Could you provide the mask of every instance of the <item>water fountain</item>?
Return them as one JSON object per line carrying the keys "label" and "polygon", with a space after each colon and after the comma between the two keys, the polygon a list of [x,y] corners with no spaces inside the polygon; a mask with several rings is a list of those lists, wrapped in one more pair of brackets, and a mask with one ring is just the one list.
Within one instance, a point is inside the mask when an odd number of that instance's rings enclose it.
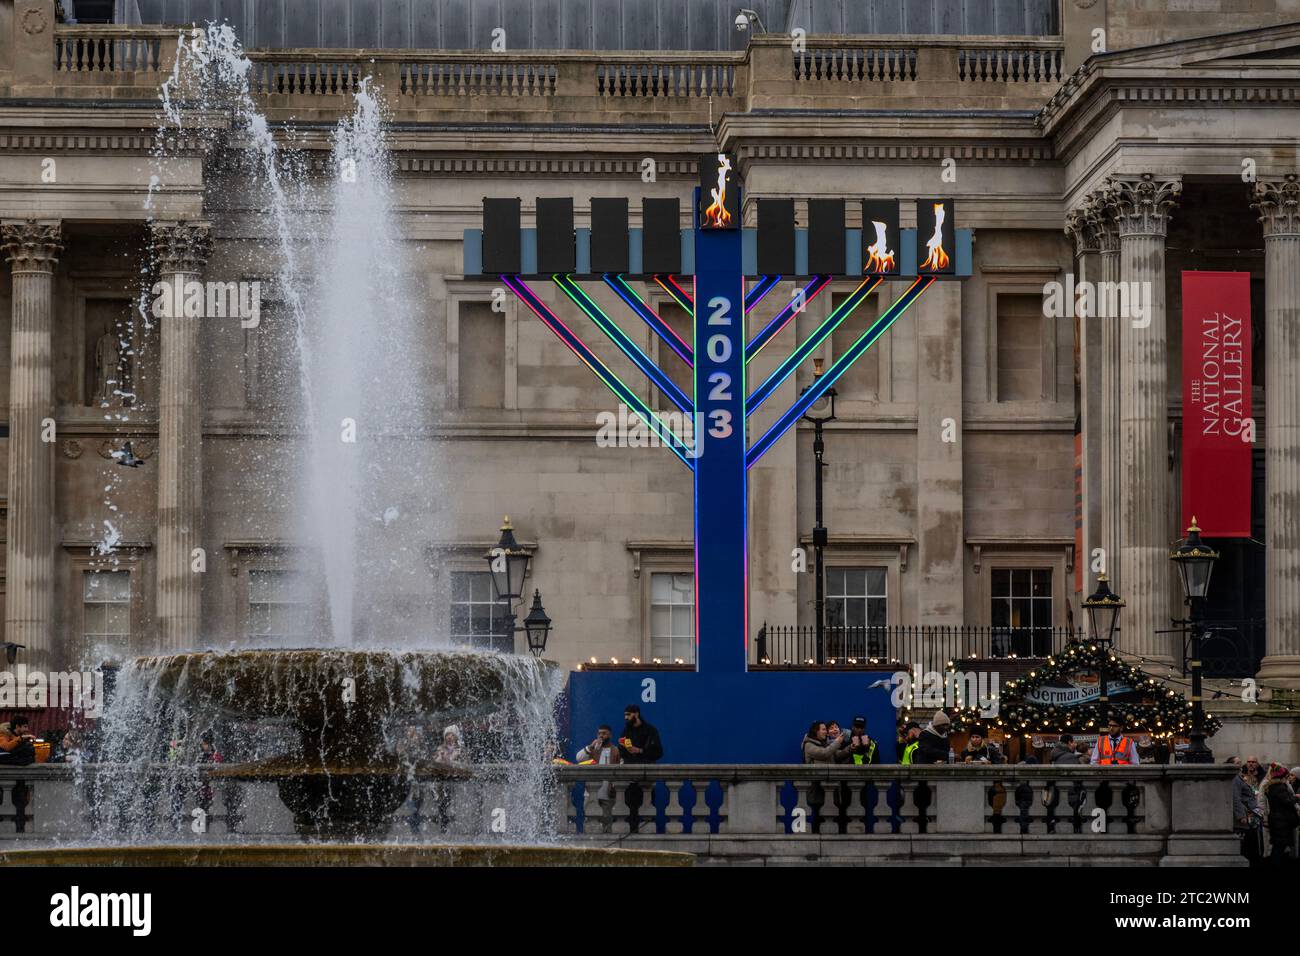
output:
{"label": "water fountain", "polygon": [[[530,657],[457,650],[422,635],[437,633],[403,606],[402,596],[428,589],[422,542],[431,536],[402,496],[430,495],[428,467],[393,446],[428,423],[430,403],[419,387],[417,327],[393,211],[381,99],[368,80],[359,84],[355,112],[337,125],[332,137],[328,187],[312,180],[301,157],[286,154],[248,92],[249,62],[229,27],[211,26],[181,36],[174,74],[163,88],[160,142],[186,127],[188,110],[224,112],[233,119],[212,153],[240,166],[240,183],[274,241],[277,290],[293,329],[301,391],[306,493],[296,504],[303,536],[320,560],[324,611],[308,647],[286,644],[193,650],[132,661],[118,675],[116,700],[106,716],[97,797],[104,798],[100,824],[111,845],[0,854],[8,862],[192,864],[337,863],[682,862],[682,855],[593,850],[554,846],[550,762],[555,740],[554,706],[563,680],[556,667]],[[171,798],[176,833],[189,794],[239,784],[270,782],[291,814],[300,845],[241,840],[180,846],[159,843],[157,806]],[[416,786],[432,781],[444,787],[465,779],[494,788],[502,827],[454,845],[395,844],[393,820]],[[431,760],[403,744],[455,722],[481,728],[469,766]],[[239,739],[240,760],[201,768],[197,731],[218,726]],[[361,441],[339,441],[342,423],[351,423]],[[221,197],[209,195],[207,213],[220,215]],[[165,153],[160,152],[155,185],[164,182]],[[171,766],[158,771],[158,752],[169,751]]]}

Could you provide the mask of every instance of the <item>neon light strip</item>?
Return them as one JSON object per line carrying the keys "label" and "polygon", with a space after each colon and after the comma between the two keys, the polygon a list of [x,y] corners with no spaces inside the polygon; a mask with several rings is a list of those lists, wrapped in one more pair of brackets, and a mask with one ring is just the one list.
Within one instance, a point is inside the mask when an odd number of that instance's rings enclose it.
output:
{"label": "neon light strip", "polygon": [[839,307],[835,308],[824,322],[750,395],[746,408],[747,416],[752,414],[762,403],[808,356],[828,336],[865,301],[867,297],[883,280],[879,277],[872,277],[864,280]]}
{"label": "neon light strip", "polygon": [[626,405],[637,413],[656,436],[694,472],[694,466],[688,446],[665,425],[646,404],[601,361],[536,295],[518,276],[501,275],[501,279],[534,314],[556,334],[574,353]]}
{"label": "neon light strip", "polygon": [[693,414],[693,402],[600,308],[569,276],[556,275],[552,279],[625,354],[680,410],[688,414]]}
{"label": "neon light strip", "polygon": [[746,456],[746,468],[751,467],[834,383],[909,307],[935,281],[934,277],[924,276],[917,278],[905,293],[835,361],[825,373],[814,381],[785,414],[781,416],[749,450]]}
{"label": "neon light strip", "polygon": [[694,303],[693,296],[681,288],[671,274],[666,277],[668,281],[664,282],[665,276],[655,275],[655,280],[680,306],[689,312],[694,313]]}
{"label": "neon light strip", "polygon": [[745,302],[745,313],[747,314],[762,301],[771,290],[779,283],[781,276],[761,276],[753,289],[747,294]]}
{"label": "neon light strip", "polygon": [[800,311],[797,307],[801,301],[805,306],[831,283],[831,276],[817,276],[804,287],[798,295],[754,337],[746,347],[746,363],[750,362],[767,343],[782,331],[793,317]]}
{"label": "neon light strip", "polygon": [[691,345],[686,342],[645,303],[620,275],[605,274],[604,280],[609,287],[615,291],[632,310],[656,332],[661,340],[671,348],[688,366],[693,368],[693,351]]}

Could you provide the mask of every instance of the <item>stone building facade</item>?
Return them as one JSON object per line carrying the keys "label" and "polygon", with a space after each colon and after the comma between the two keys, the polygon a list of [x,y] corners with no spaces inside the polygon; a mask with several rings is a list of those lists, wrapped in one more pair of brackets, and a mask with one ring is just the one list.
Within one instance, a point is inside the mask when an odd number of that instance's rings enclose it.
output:
{"label": "stone building facade", "polygon": [[[769,34],[713,32],[713,49],[600,47],[594,26],[578,50],[490,49],[492,16],[469,19],[462,51],[385,48],[384,33],[364,53],[321,35],[321,48],[254,52],[253,90],[272,122],[292,122],[310,154],[323,155],[357,76],[374,74],[391,109],[395,192],[423,318],[434,407],[409,454],[437,458],[453,495],[410,495],[404,507],[423,534],[435,620],[457,632],[501,618],[482,588],[483,555],[508,511],[556,625],[547,656],[562,662],[690,657],[691,478],[665,449],[597,448],[597,415],[617,406],[560,342],[515,303],[493,310],[494,284],[464,274],[461,234],[479,225],[482,198],[522,196],[527,226],[538,196],[573,196],[581,228],[590,196],[628,196],[635,227],[642,196],[690,199],[699,154],[722,149],[738,156],[751,225],[757,197],[954,198],[960,226],[974,230],[974,276],[935,287],[843,379],[827,441],[828,599],[845,621],[887,625],[1078,626],[1097,548],[1127,603],[1120,648],[1172,673],[1183,658],[1168,621],[1182,612],[1167,549],[1179,536],[1180,272],[1186,268],[1249,271],[1254,287],[1258,542],[1224,542],[1221,616],[1262,621],[1261,683],[1277,689],[1300,687],[1300,84],[1298,0],[1087,0],[995,5],[1030,35],[965,35],[943,0],[861,27],[848,6],[798,0],[764,6]],[[146,262],[156,278],[258,279],[263,240],[235,200],[214,215],[212,191],[238,196],[239,180],[222,181],[200,140],[172,149],[166,186],[146,209],[160,85],[175,54],[176,28],[142,22],[105,26],[69,22],[53,0],[0,0],[0,215],[9,263],[0,290],[0,402],[6,402],[4,639],[24,645],[30,662],[65,665],[108,645],[121,654],[243,642],[275,631],[280,575],[312,568],[289,515],[259,489],[290,482],[295,433],[273,307],[263,329],[165,319],[151,328],[128,322]],[[811,433],[800,426],[751,472],[751,621],[794,626],[812,622],[813,576],[792,570],[792,549],[809,544],[813,518]],[[1065,278],[1149,283],[1154,293],[1150,325],[1044,314],[1043,286]],[[1224,734],[1294,757],[1293,726],[1280,689],[1269,709],[1246,709]],[[755,360],[756,375],[771,369],[853,286],[837,282]],[[648,25],[623,22],[620,36],[672,36],[672,3]],[[420,36],[407,7],[391,3],[390,36]],[[676,328],[686,315],[653,286],[644,296]],[[813,374],[805,367],[781,387],[786,406]],[[878,311],[903,289],[887,281],[864,311]],[[624,326],[651,355],[660,354],[649,328]],[[852,342],[848,328],[821,347],[827,360]],[[128,382],[129,401],[107,389],[107,367]],[[345,39],[370,34],[352,4]],[[129,329],[131,356],[113,355],[112,339]],[[750,320],[763,323],[781,296],[773,294]],[[200,20],[212,5],[193,4],[177,15]],[[120,467],[126,440],[143,467]],[[596,350],[614,366],[623,358],[606,342]],[[203,574],[190,567],[196,547],[208,555]],[[513,24],[517,3],[490,6]]]}

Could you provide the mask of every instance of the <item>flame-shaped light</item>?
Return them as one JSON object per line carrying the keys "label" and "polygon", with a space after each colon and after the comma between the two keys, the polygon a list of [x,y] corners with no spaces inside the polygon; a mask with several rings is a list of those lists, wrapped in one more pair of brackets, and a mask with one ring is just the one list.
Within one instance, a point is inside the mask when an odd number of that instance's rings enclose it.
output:
{"label": "flame-shaped light", "polygon": [[886,273],[892,271],[896,264],[896,256],[894,251],[889,249],[885,223],[873,220],[872,224],[874,228],[876,238],[874,243],[867,248],[868,258],[864,273]]}
{"label": "flame-shaped light", "polygon": [[728,173],[732,170],[730,159],[726,154],[719,153],[718,157],[717,186],[710,191],[712,202],[705,209],[705,219],[707,227],[716,228],[725,228],[730,225],[732,218],[726,207],[727,198],[726,191],[726,182]]}
{"label": "flame-shaped light", "polygon": [[934,231],[927,243],[928,255],[920,267],[921,270],[932,271],[941,271],[948,267],[950,260],[942,245],[942,228],[946,216],[943,203],[936,203],[933,205],[935,221]]}

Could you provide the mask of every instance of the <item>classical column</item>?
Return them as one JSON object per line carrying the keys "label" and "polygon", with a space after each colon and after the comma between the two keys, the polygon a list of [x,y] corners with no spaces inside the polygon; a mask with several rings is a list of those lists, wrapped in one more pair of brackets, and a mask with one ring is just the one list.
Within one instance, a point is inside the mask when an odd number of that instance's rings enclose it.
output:
{"label": "classical column", "polygon": [[12,326],[10,368],[10,410],[8,452],[8,518],[6,556],[5,640],[24,645],[19,660],[34,669],[46,670],[57,653],[53,625],[53,470],[54,452],[52,352],[53,297],[53,271],[62,248],[59,222],[5,221],[0,228],[0,234],[12,271]]}
{"label": "classical column", "polygon": [[[1100,442],[1101,546],[1104,550],[1103,565],[1113,591],[1122,595],[1123,591],[1119,554],[1120,531],[1122,516],[1120,506],[1121,446],[1119,373],[1120,367],[1119,318],[1095,308],[1096,296],[1094,300],[1095,323],[1100,331]],[[1114,220],[1106,213],[1104,193],[1090,193],[1087,207],[1089,219],[1093,223],[1099,252],[1099,289],[1112,289],[1119,280],[1119,239]]]}
{"label": "classical column", "polygon": [[1266,550],[1265,554],[1266,652],[1258,678],[1283,686],[1300,687],[1300,182],[1294,173],[1280,180],[1258,182],[1255,186],[1255,204],[1263,224],[1265,251],[1265,414]]}
{"label": "classical column", "polygon": [[[1105,548],[1101,525],[1103,512],[1102,467],[1103,392],[1101,383],[1103,357],[1100,324],[1096,317],[1070,303],[1074,317],[1079,345],[1079,412],[1082,441],[1082,553],[1075,556],[1083,573],[1084,595],[1090,594],[1095,575],[1091,570],[1093,551]],[[1065,230],[1075,243],[1075,277],[1078,284],[1099,282],[1101,267],[1096,218],[1087,206],[1071,210],[1067,215]]]}
{"label": "classical column", "polygon": [[[1120,281],[1127,290],[1130,307],[1119,319],[1119,395],[1120,449],[1119,506],[1122,519],[1119,531],[1119,566],[1127,608],[1123,619],[1120,642],[1123,650],[1162,662],[1172,660],[1170,635],[1155,632],[1170,629],[1170,560],[1168,432],[1168,349],[1165,306],[1165,239],[1169,213],[1182,189],[1180,180],[1148,174],[1108,176],[1105,189],[1107,208],[1116,225],[1119,239]],[[1135,298],[1146,306],[1144,315],[1133,307]]]}
{"label": "classical column", "polygon": [[[200,402],[198,364],[201,318],[176,315],[173,307],[160,316],[161,364],[159,397],[158,492],[156,557],[156,608],[160,648],[166,651],[195,647],[199,640],[202,574],[193,569],[193,550],[201,547],[202,467],[201,442],[202,410]],[[210,245],[210,226],[204,222],[157,222],[152,231],[154,263],[160,280],[173,290],[198,279],[206,261]]]}

